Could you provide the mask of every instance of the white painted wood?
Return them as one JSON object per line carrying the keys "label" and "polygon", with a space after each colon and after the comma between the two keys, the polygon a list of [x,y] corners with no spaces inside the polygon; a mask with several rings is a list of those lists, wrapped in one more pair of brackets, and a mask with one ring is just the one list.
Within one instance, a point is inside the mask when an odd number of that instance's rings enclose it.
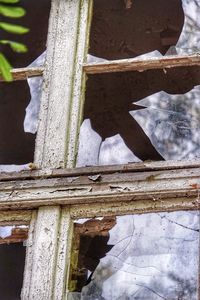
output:
{"label": "white painted wood", "polygon": [[[70,205],[83,204],[110,203],[124,201],[124,202],[135,201],[155,201],[161,199],[163,202],[163,210],[169,209],[165,205],[165,200],[177,198],[185,198],[187,203],[180,206],[183,208],[191,207],[191,198],[198,197],[200,188],[200,168],[182,170],[151,171],[131,172],[122,172],[107,174],[101,173],[96,176],[91,176],[87,175],[74,177],[52,178],[42,180],[38,179],[34,181],[34,186],[32,180],[28,180],[5,182],[0,182],[0,209],[4,210],[8,208],[28,208],[39,207],[45,205]],[[199,204],[194,200],[193,207],[197,208]]]}
{"label": "white painted wood", "polygon": [[38,130],[36,138],[35,153],[35,157],[34,159],[38,167],[42,166],[43,155],[45,143],[48,112],[49,96],[51,88],[51,81],[52,77],[51,73],[53,68],[54,61],[53,57],[54,57],[55,46],[57,31],[57,27],[59,12],[59,8],[61,0],[51,0],[51,8],[49,20],[48,34],[47,41],[47,45],[46,60],[43,73],[43,83],[42,90],[41,103],[39,115],[39,123]]}
{"label": "white painted wood", "polygon": [[28,211],[21,211],[17,210],[19,211],[1,211],[0,214],[0,226],[13,225],[27,225],[30,223],[32,215],[32,211],[26,210]]}
{"label": "white painted wood", "polygon": [[[47,58],[44,73],[44,79],[39,120],[39,127],[36,142],[35,157],[34,164],[38,167],[43,169],[64,167],[66,159],[66,151],[67,140],[71,140],[70,144],[77,139],[68,138],[69,128],[73,132],[72,136],[77,135],[77,124],[74,132],[74,125],[70,126],[70,122],[76,121],[77,113],[71,120],[71,108],[76,109],[79,105],[80,94],[82,78],[82,69],[81,64],[85,56],[85,46],[87,19],[89,11],[89,0],[53,0],[52,4],[47,47]],[[68,211],[64,210],[61,217],[60,206],[54,207],[40,207],[38,213],[36,224],[32,254],[30,261],[32,265],[28,294],[24,292],[24,299],[63,299],[66,288],[66,281],[68,271],[70,250],[70,245],[72,238],[72,222]],[[77,41],[78,35],[81,40],[77,50]],[[28,195],[33,195],[33,189]],[[80,23],[80,17],[84,18]],[[40,205],[44,205],[43,199]],[[29,184],[32,186],[33,182]]]}
{"label": "white painted wood", "polygon": [[33,253],[34,245],[35,231],[35,227],[37,216],[37,212],[35,211],[33,212],[32,213],[32,218],[29,227],[28,239],[26,243],[26,255],[24,272],[23,285],[21,293],[21,298],[22,300],[26,300],[30,299],[29,297],[30,291],[32,274],[33,262]]}
{"label": "white painted wood", "polygon": [[[66,149],[67,142],[70,138],[70,144],[75,141],[71,137],[77,135],[79,112],[74,114],[71,119],[71,106],[75,111],[79,106],[79,102],[81,91],[82,67],[81,65],[85,56],[84,50],[86,37],[87,18],[89,11],[89,0],[52,0],[52,6],[49,27],[49,32],[47,46],[47,58],[44,73],[44,80],[39,121],[39,125],[36,143],[35,156],[34,164],[38,167],[43,169],[50,168],[59,168],[65,166],[67,150]],[[72,238],[72,222],[68,211],[64,208],[62,215],[59,206],[43,207],[44,202],[42,199],[38,214],[35,229],[34,239],[29,262],[32,267],[29,273],[28,269],[25,275],[25,281],[28,287],[23,289],[23,299],[63,299],[66,289],[66,280],[68,273],[70,258],[70,246]],[[73,133],[68,139],[69,128]],[[72,123],[77,122],[75,132]],[[78,33],[81,40],[77,46]],[[32,195],[32,190],[28,196]],[[32,186],[33,182],[29,184]]]}
{"label": "white painted wood", "polygon": [[59,300],[63,299],[67,292],[66,288],[67,280],[67,274],[70,264],[70,254],[73,231],[73,222],[69,213],[69,209],[65,208],[61,211],[59,207],[43,207],[39,209],[39,213],[33,212],[32,219],[30,224],[28,241],[27,242],[27,246],[25,268],[23,286],[21,296],[21,300],[35,299],[54,300]]}
{"label": "white painted wood", "polygon": [[[155,210],[196,209],[199,205],[199,195],[200,173],[196,168],[174,173],[172,171],[161,174],[157,171],[144,174],[129,173],[101,175],[99,183],[85,175],[80,178],[67,177],[59,178],[40,179],[32,180],[19,180],[0,183],[0,209],[39,208],[37,216],[34,212],[30,226],[22,298],[24,300],[51,300],[64,299],[67,294],[67,286],[69,271],[70,253],[73,230],[73,224],[71,218],[90,216],[134,212],[145,212]],[[34,163],[38,167],[42,169],[41,173],[51,177],[52,172],[47,169],[52,169],[75,166],[78,136],[84,99],[84,78],[82,66],[86,55],[88,40],[89,27],[91,18],[92,0],[52,0],[52,6],[49,25],[49,32],[47,44],[47,58],[44,71],[44,79]],[[60,205],[66,204],[70,207],[61,210]],[[112,64],[112,71],[116,70]]]}
{"label": "white painted wood", "polygon": [[68,280],[68,276],[70,264],[70,262],[71,244],[73,236],[73,222],[70,215],[69,210],[68,208],[63,208],[62,211],[60,224],[60,228],[58,238],[58,248],[57,259],[56,268],[55,281],[53,295],[52,299],[55,300],[62,300],[67,293]]}
{"label": "white painted wood", "polygon": [[67,157],[66,165],[68,168],[75,167],[76,160],[76,156],[78,151],[78,140],[80,127],[82,119],[82,113],[84,101],[85,93],[85,81],[86,79],[83,70],[82,66],[85,61],[88,52],[89,30],[91,21],[92,13],[92,0],[81,0],[81,6],[79,18],[80,23],[79,25],[79,29],[77,37],[77,50],[75,62],[74,67],[74,75],[72,92],[71,97],[71,103],[70,118],[68,126],[68,130],[67,145],[66,151]]}
{"label": "white painted wood", "polygon": [[53,19],[50,23],[50,30],[48,42],[47,61],[44,76],[44,88],[41,107],[39,126],[36,144],[35,161],[36,165],[41,166],[44,168],[51,167],[59,168],[65,166],[67,135],[69,127],[70,112],[72,97],[73,79],[76,60],[77,46],[77,40],[79,25],[79,18],[84,2],[86,3],[89,0],[53,0],[52,17]]}
{"label": "white painted wood", "polygon": [[154,197],[149,201],[140,200],[120,201],[115,201],[107,203],[87,204],[77,205],[73,205],[70,209],[70,214],[73,219],[91,218],[100,217],[106,217],[126,215],[143,214],[149,213],[164,212],[180,211],[189,210],[198,210],[200,206],[200,200],[198,196],[194,196],[189,198],[190,199],[180,197],[176,198],[167,199],[163,200],[158,197]]}
{"label": "white painted wood", "polygon": [[[31,269],[28,274],[30,281],[30,289],[27,298],[25,289],[24,295],[24,299],[39,300],[37,299],[46,300],[51,300],[52,298],[54,286],[55,275],[57,256],[57,241],[59,229],[60,215],[60,207],[53,207],[51,208],[48,207],[44,208],[40,208],[38,214],[36,222],[32,253],[30,260]],[[26,267],[26,272],[28,272],[27,269]]]}

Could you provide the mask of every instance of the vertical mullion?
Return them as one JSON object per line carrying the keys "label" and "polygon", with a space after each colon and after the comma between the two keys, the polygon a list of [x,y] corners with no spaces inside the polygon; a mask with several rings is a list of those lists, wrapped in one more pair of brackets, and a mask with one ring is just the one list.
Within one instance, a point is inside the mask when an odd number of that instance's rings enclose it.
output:
{"label": "vertical mullion", "polygon": [[35,226],[37,217],[37,213],[35,210],[32,214],[31,222],[30,223],[29,228],[28,239],[26,243],[26,255],[24,273],[23,286],[21,294],[21,299],[24,300],[29,299],[30,288],[31,282],[32,271],[33,263],[33,250],[34,238]]}
{"label": "vertical mullion", "polygon": [[30,285],[28,297],[25,297],[25,293],[23,299],[39,300],[37,299],[45,300],[52,299],[55,277],[55,272],[57,257],[57,241],[59,229],[60,221],[60,207],[47,207],[45,208],[40,208],[38,212],[35,228],[34,238],[33,243],[33,251],[31,259],[31,270],[26,270],[26,272],[30,272],[29,276],[30,278]]}
{"label": "vertical mullion", "polygon": [[[64,167],[69,150],[71,152],[69,166],[74,165],[75,154],[72,150],[77,139],[81,107],[81,103],[82,77],[83,73],[82,64],[86,55],[87,40],[89,27],[91,0],[52,0],[52,6],[49,24],[49,31],[47,45],[47,57],[45,66],[43,88],[40,111],[38,132],[36,140],[35,157],[34,161],[37,166],[42,169]],[[67,209],[61,210],[59,206],[39,208],[35,225],[33,242],[28,251],[24,282],[24,287],[22,293],[22,299],[60,300],[65,297],[69,271],[70,259],[70,253],[73,229],[73,223]]]}
{"label": "vertical mullion", "polygon": [[[57,29],[50,30],[50,33],[47,52],[49,52],[47,55],[46,70],[48,71],[44,76],[43,92],[41,106],[39,125],[36,142],[35,161],[36,165],[43,168],[52,168],[63,167],[65,160],[67,135],[70,117],[70,109],[71,103],[73,82],[77,48],[77,38],[79,22],[79,18],[82,0],[53,0],[53,5],[57,7],[58,14],[55,9],[55,17],[52,13],[52,18],[55,18],[57,22],[54,20],[49,23]],[[40,119],[45,115],[46,119]]]}
{"label": "vertical mullion", "polygon": [[92,19],[93,1],[91,0],[82,0],[79,19],[79,29],[77,39],[77,50],[74,71],[74,76],[72,89],[70,117],[69,121],[67,138],[66,153],[66,166],[69,168],[75,167],[76,160],[76,156],[78,149],[78,141],[80,125],[82,120],[82,111],[84,103],[85,93],[85,89],[86,75],[83,71],[83,65],[87,57],[91,20]]}
{"label": "vertical mullion", "polygon": [[48,106],[52,75],[51,74],[53,67],[53,60],[55,49],[55,43],[57,32],[59,14],[59,10],[60,0],[51,0],[51,8],[49,20],[47,43],[46,59],[45,66],[43,74],[43,84],[42,89],[41,102],[39,116],[39,124],[36,138],[35,153],[34,161],[40,169],[42,166],[43,156],[45,143],[47,122],[48,114]]}
{"label": "vertical mullion", "polygon": [[70,264],[71,250],[71,246],[73,235],[74,222],[73,221],[70,216],[69,209],[67,208],[63,208],[61,217],[60,228],[58,239],[58,248],[57,259],[56,268],[55,281],[53,295],[52,299],[55,300],[60,300],[64,299],[67,292],[69,273]]}

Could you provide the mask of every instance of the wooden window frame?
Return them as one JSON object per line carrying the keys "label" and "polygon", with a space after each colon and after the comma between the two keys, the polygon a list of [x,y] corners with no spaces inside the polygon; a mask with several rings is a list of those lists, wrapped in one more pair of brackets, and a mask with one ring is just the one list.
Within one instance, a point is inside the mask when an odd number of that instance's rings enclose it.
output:
{"label": "wooden window frame", "polygon": [[29,230],[23,288],[21,298],[25,300],[30,299],[58,300],[67,299],[71,249],[73,235],[74,219],[86,217],[109,216],[164,211],[191,210],[198,210],[200,206],[199,192],[200,186],[200,160],[188,161],[147,162],[116,166],[75,168],[79,134],[84,102],[85,80],[87,74],[95,74],[111,72],[140,71],[151,69],[166,69],[181,66],[187,66],[200,65],[200,55],[168,57],[144,60],[130,59],[93,64],[85,64],[88,47],[89,33],[92,11],[92,0],[52,0],[52,4],[49,21],[49,30],[47,42],[47,55],[45,65],[41,67],[16,69],[11,71],[15,80],[23,80],[30,77],[43,75],[43,88],[39,120],[39,126],[36,140],[35,157],[33,165],[35,170],[16,173],[0,173],[0,225],[11,224],[17,224],[26,220],[29,225]]}

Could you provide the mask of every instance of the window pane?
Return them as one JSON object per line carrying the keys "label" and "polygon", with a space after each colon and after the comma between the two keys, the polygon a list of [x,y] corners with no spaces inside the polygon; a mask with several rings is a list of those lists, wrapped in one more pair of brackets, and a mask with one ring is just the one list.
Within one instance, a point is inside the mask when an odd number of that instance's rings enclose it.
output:
{"label": "window pane", "polygon": [[198,17],[200,10],[200,6],[199,1],[191,0],[179,0],[175,1],[171,0],[166,1],[164,0],[142,0],[94,0],[93,20],[92,21],[90,39],[90,47],[89,54],[98,57],[110,60],[137,57],[148,53],[152,56],[171,55],[191,53],[198,52],[200,40],[200,21]]}
{"label": "window pane", "polygon": [[143,161],[146,160],[165,160],[172,159],[177,160],[200,157],[199,117],[200,103],[200,67],[178,67],[164,70],[150,70],[142,72],[130,72],[90,75],[88,77],[86,88],[86,96],[85,100],[83,121],[80,132],[79,150],[77,166],[115,164]]}
{"label": "window pane", "polygon": [[[22,165],[27,164],[33,161],[35,142],[35,132],[33,128],[37,127],[37,116],[39,109],[39,101],[41,90],[41,85],[37,84],[35,86],[35,82],[42,82],[42,79],[39,77],[30,79],[28,81],[20,81],[9,83],[0,83],[0,133],[0,171],[15,170],[15,168],[7,165]],[[27,166],[22,166],[23,168]],[[18,170],[17,166],[16,170]]]}
{"label": "window pane", "polygon": [[21,299],[20,296],[22,285],[25,260],[26,247],[21,243],[27,239],[28,232],[28,228],[25,226],[17,226],[19,227],[11,226],[7,226],[5,227],[0,227],[0,299],[12,300],[16,300]]}
{"label": "window pane", "polygon": [[[87,280],[80,292],[76,289],[70,294],[68,299],[94,300],[107,299],[117,300],[122,299],[153,300],[162,299],[185,300],[198,300],[199,240],[199,212],[195,211],[179,211],[181,212],[161,213],[153,213],[142,215],[122,216],[116,217],[116,226],[114,222],[110,230],[102,225],[107,219],[102,220],[101,230],[96,230],[96,234],[83,231],[80,236],[79,253],[79,258],[76,271],[74,271],[74,279],[80,272],[87,274]],[[94,270],[94,259],[99,262]],[[106,235],[105,228],[110,232]],[[97,244],[97,237],[99,241]],[[96,238],[96,245],[94,242]]]}

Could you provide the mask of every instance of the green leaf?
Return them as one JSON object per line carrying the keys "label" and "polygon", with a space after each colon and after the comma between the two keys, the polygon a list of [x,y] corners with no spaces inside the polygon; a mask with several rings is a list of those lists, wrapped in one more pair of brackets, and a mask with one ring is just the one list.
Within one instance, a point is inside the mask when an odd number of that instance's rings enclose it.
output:
{"label": "green leaf", "polygon": [[0,53],[0,72],[5,80],[8,81],[12,81],[13,77],[12,79],[12,75],[10,71],[11,70],[11,66],[7,59],[6,58],[3,53]]}
{"label": "green leaf", "polygon": [[8,44],[11,48],[14,51],[19,53],[23,53],[27,52],[28,49],[27,49],[26,45],[25,45],[21,43],[16,42],[8,40],[0,40],[0,44],[4,44],[4,45]]}
{"label": "green leaf", "polygon": [[29,30],[28,28],[21,26],[13,24],[6,23],[4,22],[0,22],[0,28],[10,33],[19,34],[24,34],[28,32]]}
{"label": "green leaf", "polygon": [[5,3],[14,4],[19,2],[21,0],[0,0],[0,3]]}
{"label": "green leaf", "polygon": [[6,17],[17,18],[23,17],[25,14],[26,13],[24,9],[20,7],[11,7],[3,5],[0,5],[0,14]]}

